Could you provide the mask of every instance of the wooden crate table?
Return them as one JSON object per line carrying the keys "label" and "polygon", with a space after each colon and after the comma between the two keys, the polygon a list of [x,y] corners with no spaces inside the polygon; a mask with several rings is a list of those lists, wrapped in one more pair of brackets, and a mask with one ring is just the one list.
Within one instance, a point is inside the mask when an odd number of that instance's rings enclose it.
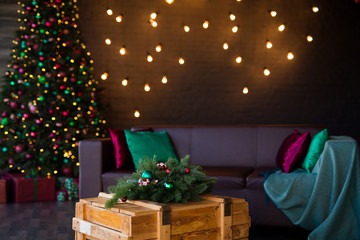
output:
{"label": "wooden crate table", "polygon": [[103,239],[110,240],[114,239],[123,240],[151,239],[168,240],[198,240],[207,239],[211,240],[226,239],[248,239],[249,234],[250,222],[248,203],[243,199],[209,195],[202,196],[202,200],[198,202],[191,202],[187,204],[180,204],[176,203],[166,204],[162,204],[149,201],[128,201],[125,203],[120,202],[109,209],[105,209],[105,203],[113,195],[101,192],[97,198],[80,199],[76,204],[76,212],[73,221],[73,229],[75,232],[75,239],[80,240],[91,239]]}

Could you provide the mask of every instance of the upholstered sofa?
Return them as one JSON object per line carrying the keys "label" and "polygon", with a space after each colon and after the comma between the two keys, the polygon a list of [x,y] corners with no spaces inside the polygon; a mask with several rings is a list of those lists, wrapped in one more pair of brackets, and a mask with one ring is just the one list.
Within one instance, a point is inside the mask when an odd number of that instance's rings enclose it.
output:
{"label": "upholstered sofa", "polygon": [[[286,137],[296,129],[301,133],[310,131],[311,137],[324,128],[320,126],[286,125],[238,125],[234,126],[150,126],[154,132],[167,131],[179,158],[190,155],[190,164],[202,166],[209,176],[215,176],[218,180],[212,193],[221,195],[244,198],[248,200],[252,225],[285,226],[294,226],[288,218],[266,197],[263,186],[264,180],[260,173],[276,169],[276,158],[279,148]],[[84,198],[97,196],[100,191],[107,191],[107,187],[116,184],[116,178],[131,174],[135,169],[115,169],[114,148],[111,138],[101,139],[81,140],[79,146],[80,170],[80,198]]]}

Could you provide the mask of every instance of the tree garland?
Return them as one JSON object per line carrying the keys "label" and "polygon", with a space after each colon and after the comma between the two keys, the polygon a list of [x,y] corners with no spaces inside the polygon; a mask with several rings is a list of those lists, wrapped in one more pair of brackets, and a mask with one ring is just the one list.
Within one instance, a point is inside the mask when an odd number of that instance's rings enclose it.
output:
{"label": "tree garland", "polygon": [[175,159],[170,159],[166,162],[157,162],[155,155],[153,159],[145,158],[139,163],[137,170],[132,175],[117,179],[117,185],[111,186],[108,189],[109,192],[114,194],[114,197],[106,202],[106,208],[110,208],[117,203],[120,198],[124,203],[128,200],[148,200],[156,202],[167,203],[173,202],[180,203],[186,203],[189,201],[199,201],[201,193],[202,194],[210,193],[214,186],[216,179],[214,178],[207,178],[205,174],[200,166],[192,166],[188,164],[190,156],[188,155],[179,161]]}

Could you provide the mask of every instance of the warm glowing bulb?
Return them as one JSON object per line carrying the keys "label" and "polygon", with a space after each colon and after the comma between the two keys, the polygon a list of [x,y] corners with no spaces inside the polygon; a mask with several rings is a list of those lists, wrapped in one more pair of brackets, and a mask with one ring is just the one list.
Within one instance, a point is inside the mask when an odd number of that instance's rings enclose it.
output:
{"label": "warm glowing bulb", "polygon": [[314,41],[313,40],[313,37],[310,35],[307,36],[307,41],[310,42]]}
{"label": "warm glowing bulb", "polygon": [[243,94],[247,94],[249,91],[247,87],[244,87],[243,90]]}
{"label": "warm glowing bulb", "polygon": [[319,8],[315,6],[313,6],[312,9],[313,12],[316,13],[319,11]]}
{"label": "warm glowing bulb", "polygon": [[164,84],[168,83],[166,82],[168,81],[166,76],[163,76],[162,79],[162,83]]}
{"label": "warm glowing bulb", "polygon": [[230,13],[229,16],[230,20],[233,21],[237,18],[236,17],[233,13]]}
{"label": "warm glowing bulb", "polygon": [[116,17],[116,21],[120,23],[121,21],[122,23],[122,15],[120,15]]}
{"label": "warm glowing bulb", "polygon": [[105,38],[105,43],[108,45],[112,44],[111,43],[111,41],[108,37],[106,40]]}
{"label": "warm glowing bulb", "polygon": [[186,25],[184,27],[184,31],[187,32],[191,31],[190,30],[190,27]]}
{"label": "warm glowing bulb", "polygon": [[120,48],[119,52],[121,55],[125,55],[126,53],[126,48],[125,47],[121,47],[121,50]]}
{"label": "warm glowing bulb", "polygon": [[148,62],[152,62],[153,61],[153,57],[149,54],[147,56],[147,60]]}
{"label": "warm glowing bulb", "polygon": [[108,76],[108,73],[106,72],[102,74],[101,77],[102,80],[106,80]]}
{"label": "warm glowing bulb", "polygon": [[154,12],[150,14],[150,18],[154,20],[155,18],[156,20],[157,15],[158,14]]}
{"label": "warm glowing bulb", "polygon": [[134,112],[134,116],[137,118],[141,117],[140,116],[140,114],[139,110],[136,109]]}
{"label": "warm glowing bulb", "polygon": [[113,15],[113,11],[111,9],[107,9],[107,14],[110,15],[108,16]]}
{"label": "warm glowing bulb", "polygon": [[271,49],[273,45],[272,44],[270,41],[267,41],[266,44],[266,48],[270,49],[270,47]]}
{"label": "warm glowing bulb", "polygon": [[179,60],[179,64],[183,65],[185,62],[185,60],[184,59],[180,57]]}
{"label": "warm glowing bulb", "polygon": [[167,0],[165,1],[169,4],[171,4],[175,1],[173,0]]}
{"label": "warm glowing bulb", "polygon": [[148,83],[147,82],[144,86],[144,90],[147,92],[151,91],[150,90],[150,87]]}
{"label": "warm glowing bulb", "polygon": [[238,56],[236,59],[237,64],[238,63],[241,63],[242,61],[242,57]]}
{"label": "warm glowing bulb", "polygon": [[163,45],[159,44],[155,47],[156,52],[161,52],[162,48],[162,46]]}
{"label": "warm glowing bulb", "polygon": [[207,29],[209,26],[209,22],[207,19],[205,22],[204,20],[203,27],[205,29]]}
{"label": "warm glowing bulb", "polygon": [[226,50],[228,50],[229,46],[228,43],[225,42],[223,45],[223,49]]}
{"label": "warm glowing bulb", "polygon": [[234,26],[232,29],[232,32],[235,33],[238,31],[238,26]]}
{"label": "warm glowing bulb", "polygon": [[152,27],[157,27],[157,25],[158,25],[156,21],[152,19],[150,19],[150,23]]}
{"label": "warm glowing bulb", "polygon": [[264,70],[264,74],[265,76],[269,76],[270,74],[270,70],[266,68]]}
{"label": "warm glowing bulb", "polygon": [[273,10],[271,12],[270,10],[270,14],[273,18],[274,17],[277,15],[277,12]]}
{"label": "warm glowing bulb", "polygon": [[294,59],[294,56],[292,52],[288,52],[287,57],[288,60],[290,60]]}
{"label": "warm glowing bulb", "polygon": [[125,86],[129,85],[128,84],[128,79],[126,78],[125,77],[122,81],[122,85]]}
{"label": "warm glowing bulb", "polygon": [[279,26],[278,29],[280,32],[284,31],[285,29],[285,25],[283,24]]}

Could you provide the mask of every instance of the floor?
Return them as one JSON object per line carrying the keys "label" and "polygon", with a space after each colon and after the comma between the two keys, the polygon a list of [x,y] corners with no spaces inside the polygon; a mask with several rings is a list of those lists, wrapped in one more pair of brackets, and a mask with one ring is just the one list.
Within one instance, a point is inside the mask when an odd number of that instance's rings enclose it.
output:
{"label": "floor", "polygon": [[[74,233],[72,229],[72,224],[71,220],[75,215],[75,202],[55,202],[18,203],[14,203],[0,204],[0,240],[34,240],[38,239],[55,240],[67,240],[74,239]],[[251,227],[250,230],[250,240],[303,240],[307,239],[307,233],[299,229],[287,228]]]}

